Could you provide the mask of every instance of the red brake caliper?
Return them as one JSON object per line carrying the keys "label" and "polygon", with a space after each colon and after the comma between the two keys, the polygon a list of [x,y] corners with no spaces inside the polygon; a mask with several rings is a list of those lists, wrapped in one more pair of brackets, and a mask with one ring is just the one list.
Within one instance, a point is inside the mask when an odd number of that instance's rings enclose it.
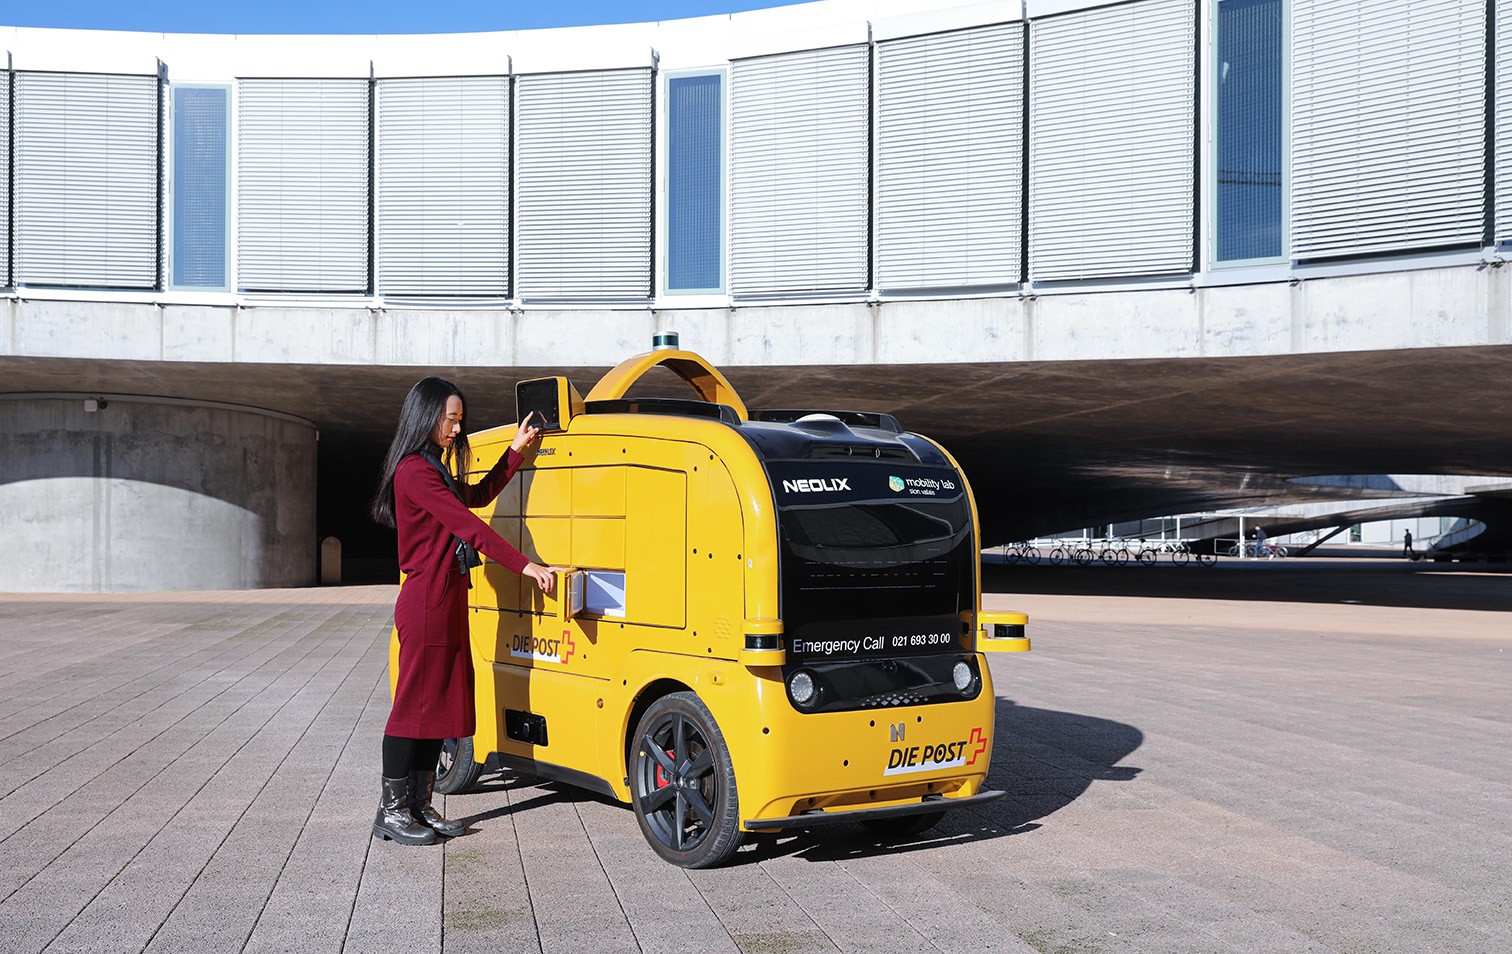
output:
{"label": "red brake caliper", "polygon": [[[671,784],[671,780],[665,776],[664,771],[661,765],[657,764],[655,767],[655,780],[656,788],[660,789]],[[675,761],[675,753],[671,750],[664,750],[669,758]]]}

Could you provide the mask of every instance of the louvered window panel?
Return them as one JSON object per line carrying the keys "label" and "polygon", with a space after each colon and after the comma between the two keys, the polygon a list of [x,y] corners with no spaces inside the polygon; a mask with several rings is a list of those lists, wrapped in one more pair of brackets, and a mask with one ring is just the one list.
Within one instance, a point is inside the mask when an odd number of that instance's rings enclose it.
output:
{"label": "louvered window panel", "polygon": [[21,72],[16,75],[14,201],[17,284],[138,289],[152,289],[158,285],[159,181],[159,80],[156,76]]}
{"label": "louvered window panel", "polygon": [[174,87],[172,98],[172,285],[177,288],[228,289],[228,187],[229,87]]}
{"label": "louvered window panel", "polygon": [[1023,28],[1019,23],[883,42],[878,45],[877,174],[877,285],[883,289],[960,287],[1014,283],[1020,281],[1022,168]]}
{"label": "louvered window panel", "polygon": [[0,286],[11,285],[10,266],[10,208],[11,204],[10,183],[11,103],[12,73],[0,70]]}
{"label": "louvered window panel", "polygon": [[651,296],[652,262],[652,72],[636,69],[521,76],[517,81],[517,296],[527,300],[596,301],[645,300]]}
{"label": "louvered window panel", "polygon": [[364,293],[368,287],[368,81],[359,79],[244,79],[239,82],[238,169],[238,288],[250,291],[325,293]]}
{"label": "louvered window panel", "polygon": [[1365,0],[1341,4],[1330,0],[1296,0],[1293,9],[1293,72],[1291,256],[1298,259],[1344,256],[1478,243],[1483,235],[1486,83],[1485,56],[1486,11],[1482,0]]}
{"label": "louvered window panel", "polygon": [[1499,13],[1495,21],[1495,171],[1495,239],[1501,243],[1512,242],[1512,11],[1505,0],[1498,5]]}
{"label": "louvered window panel", "polygon": [[1036,282],[1188,273],[1193,268],[1195,59],[1194,4],[1191,0],[1144,0],[1045,18],[1030,25],[1030,158],[1029,277]]}
{"label": "louvered window panel", "polygon": [[509,78],[504,76],[378,80],[377,86],[377,240],[378,290],[383,294],[437,297],[504,296],[508,291],[508,258]]}
{"label": "louvered window panel", "polygon": [[731,219],[730,286],[735,296],[859,293],[867,290],[869,246],[868,47],[849,46],[740,60],[733,63],[731,82]]}

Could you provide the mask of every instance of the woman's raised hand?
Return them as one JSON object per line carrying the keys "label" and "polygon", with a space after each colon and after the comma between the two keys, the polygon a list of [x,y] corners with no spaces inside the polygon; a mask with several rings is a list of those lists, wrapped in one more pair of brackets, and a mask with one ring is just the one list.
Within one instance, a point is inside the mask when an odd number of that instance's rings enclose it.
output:
{"label": "woman's raised hand", "polygon": [[550,568],[529,562],[520,574],[533,580],[542,592],[550,592],[554,589],[555,579],[554,568]]}
{"label": "woman's raised hand", "polygon": [[525,447],[536,441],[540,432],[539,427],[530,423],[536,416],[536,412],[532,411],[517,427],[517,431],[511,446],[516,453],[522,453]]}

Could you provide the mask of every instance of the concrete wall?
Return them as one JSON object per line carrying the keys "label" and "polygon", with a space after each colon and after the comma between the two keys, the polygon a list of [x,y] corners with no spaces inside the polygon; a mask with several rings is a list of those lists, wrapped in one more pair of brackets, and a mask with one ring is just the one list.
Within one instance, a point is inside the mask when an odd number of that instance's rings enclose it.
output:
{"label": "concrete wall", "polygon": [[315,512],[316,432],[308,422],[235,405],[106,396],[103,408],[89,413],[82,395],[0,396],[0,534],[5,558],[0,563],[0,591],[107,591],[246,588],[311,584],[315,580]]}
{"label": "concrete wall", "polygon": [[1467,265],[1233,285],[1088,291],[962,299],[748,305],[680,309],[396,308],[365,300],[359,304],[183,304],[168,294],[120,295],[55,292],[0,296],[0,356],[205,362],[440,367],[608,366],[644,349],[654,331],[679,330],[683,344],[723,366],[804,365],[1037,361],[1236,356],[1512,344],[1512,269]]}

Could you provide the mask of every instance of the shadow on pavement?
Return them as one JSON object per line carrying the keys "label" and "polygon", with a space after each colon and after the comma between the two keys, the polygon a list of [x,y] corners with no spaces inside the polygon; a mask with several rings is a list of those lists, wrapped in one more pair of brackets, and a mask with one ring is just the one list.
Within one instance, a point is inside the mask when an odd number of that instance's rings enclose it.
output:
{"label": "shadow on pavement", "polygon": [[891,855],[950,844],[986,841],[1036,830],[1038,822],[1079,798],[1095,781],[1124,782],[1133,780],[1141,769],[1117,764],[1139,747],[1144,737],[1139,728],[1095,716],[1029,707],[999,698],[996,703],[994,748],[985,787],[1006,791],[1004,799],[977,808],[948,812],[938,826],[918,835],[888,842],[859,824],[798,833],[784,838],[763,838],[739,852],[733,863],[737,865],[787,855],[818,861]]}
{"label": "shadow on pavement", "polygon": [[[1144,734],[1135,727],[1094,716],[1016,705],[1012,700],[996,700],[994,747],[985,787],[1006,791],[1006,797],[978,808],[947,812],[939,824],[925,833],[890,840],[858,824],[751,837],[730,863],[739,866],[788,855],[816,861],[898,854],[950,844],[986,841],[1034,830],[1038,821],[1070,804],[1097,781],[1132,781],[1141,769],[1116,764],[1140,746]],[[472,832],[477,824],[547,804],[562,802],[595,802],[622,807],[630,819],[631,809],[609,798],[567,785],[509,772],[485,777],[474,791],[483,792],[546,787],[532,798],[462,818]]]}

